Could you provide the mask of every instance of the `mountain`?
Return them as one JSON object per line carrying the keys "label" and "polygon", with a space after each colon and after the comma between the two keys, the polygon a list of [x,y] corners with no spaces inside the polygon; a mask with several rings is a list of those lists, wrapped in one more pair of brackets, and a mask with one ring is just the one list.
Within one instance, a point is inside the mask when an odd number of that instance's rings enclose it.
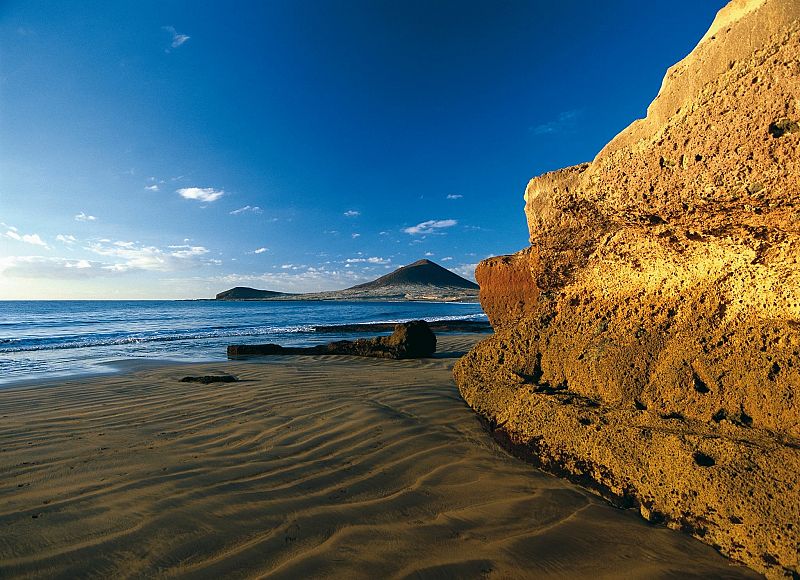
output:
{"label": "mountain", "polygon": [[398,269],[373,281],[348,288],[347,291],[364,290],[372,290],[412,285],[469,289],[478,291],[479,285],[474,283],[427,259],[422,259]]}
{"label": "mountain", "polygon": [[342,290],[302,294],[289,294],[238,287],[220,293],[216,296],[216,300],[420,300],[443,301],[472,301],[478,298],[478,285],[429,260],[423,259],[398,269],[373,281],[358,285]]}
{"label": "mountain", "polygon": [[216,295],[215,299],[220,300],[260,300],[287,296],[286,293],[264,290],[260,290],[247,287],[234,287],[234,288],[224,291]]}

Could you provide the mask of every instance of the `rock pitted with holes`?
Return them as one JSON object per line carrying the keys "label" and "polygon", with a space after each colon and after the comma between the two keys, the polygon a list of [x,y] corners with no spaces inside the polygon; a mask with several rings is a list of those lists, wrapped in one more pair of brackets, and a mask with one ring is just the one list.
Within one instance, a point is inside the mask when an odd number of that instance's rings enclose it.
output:
{"label": "rock pitted with holes", "polygon": [[462,394],[508,447],[545,468],[572,479],[625,506],[638,507],[646,518],[688,531],[728,555],[772,576],[797,574],[800,537],[800,211],[800,3],[795,0],[731,1],[692,53],[669,70],[646,118],[633,123],[588,163],[540,176],[530,181],[525,196],[531,246],[516,255],[487,259],[476,269],[483,304],[496,333],[471,351],[453,371]]}

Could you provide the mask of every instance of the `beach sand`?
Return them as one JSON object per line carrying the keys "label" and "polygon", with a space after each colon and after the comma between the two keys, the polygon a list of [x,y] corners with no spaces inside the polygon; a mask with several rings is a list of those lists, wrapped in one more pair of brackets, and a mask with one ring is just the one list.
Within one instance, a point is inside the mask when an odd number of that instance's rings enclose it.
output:
{"label": "beach sand", "polygon": [[[130,365],[123,373],[0,390],[0,577],[270,577],[575,578],[658,578],[757,577],[686,535],[645,523],[635,512],[617,510],[592,495],[506,455],[491,439],[459,396],[450,376],[455,357],[482,336],[441,336],[438,359],[399,361],[345,357],[281,357],[202,364]],[[182,376],[230,372],[240,382],[208,385],[178,382]]]}

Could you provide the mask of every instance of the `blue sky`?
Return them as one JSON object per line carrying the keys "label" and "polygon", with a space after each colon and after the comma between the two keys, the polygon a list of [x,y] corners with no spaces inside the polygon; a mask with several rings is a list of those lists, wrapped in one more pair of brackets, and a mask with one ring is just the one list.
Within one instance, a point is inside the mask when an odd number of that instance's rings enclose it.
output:
{"label": "blue sky", "polygon": [[591,159],[606,142],[644,112],[657,91],[666,68],[687,54],[706,30],[723,1],[676,0],[669,2],[614,1],[303,1],[260,2],[2,2],[0,14],[0,298],[201,298],[239,284],[288,292],[347,288],[425,256],[469,278],[480,258],[519,250],[528,244],[522,194],[533,175]]}

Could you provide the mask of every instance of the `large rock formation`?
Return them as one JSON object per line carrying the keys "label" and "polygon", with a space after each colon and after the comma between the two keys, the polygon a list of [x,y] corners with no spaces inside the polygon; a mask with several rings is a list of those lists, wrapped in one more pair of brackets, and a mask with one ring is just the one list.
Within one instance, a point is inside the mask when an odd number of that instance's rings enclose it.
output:
{"label": "large rock formation", "polygon": [[635,122],[614,139],[591,162],[531,179],[525,195],[531,246],[518,254],[484,260],[476,271],[482,303],[496,332],[462,359],[453,371],[463,396],[509,447],[545,468],[570,478],[625,506],[638,507],[645,517],[686,531],[769,576],[797,575],[800,538],[800,177],[800,3],[796,0],[736,0],[720,11],[711,28],[690,55],[669,70],[646,118]]}

